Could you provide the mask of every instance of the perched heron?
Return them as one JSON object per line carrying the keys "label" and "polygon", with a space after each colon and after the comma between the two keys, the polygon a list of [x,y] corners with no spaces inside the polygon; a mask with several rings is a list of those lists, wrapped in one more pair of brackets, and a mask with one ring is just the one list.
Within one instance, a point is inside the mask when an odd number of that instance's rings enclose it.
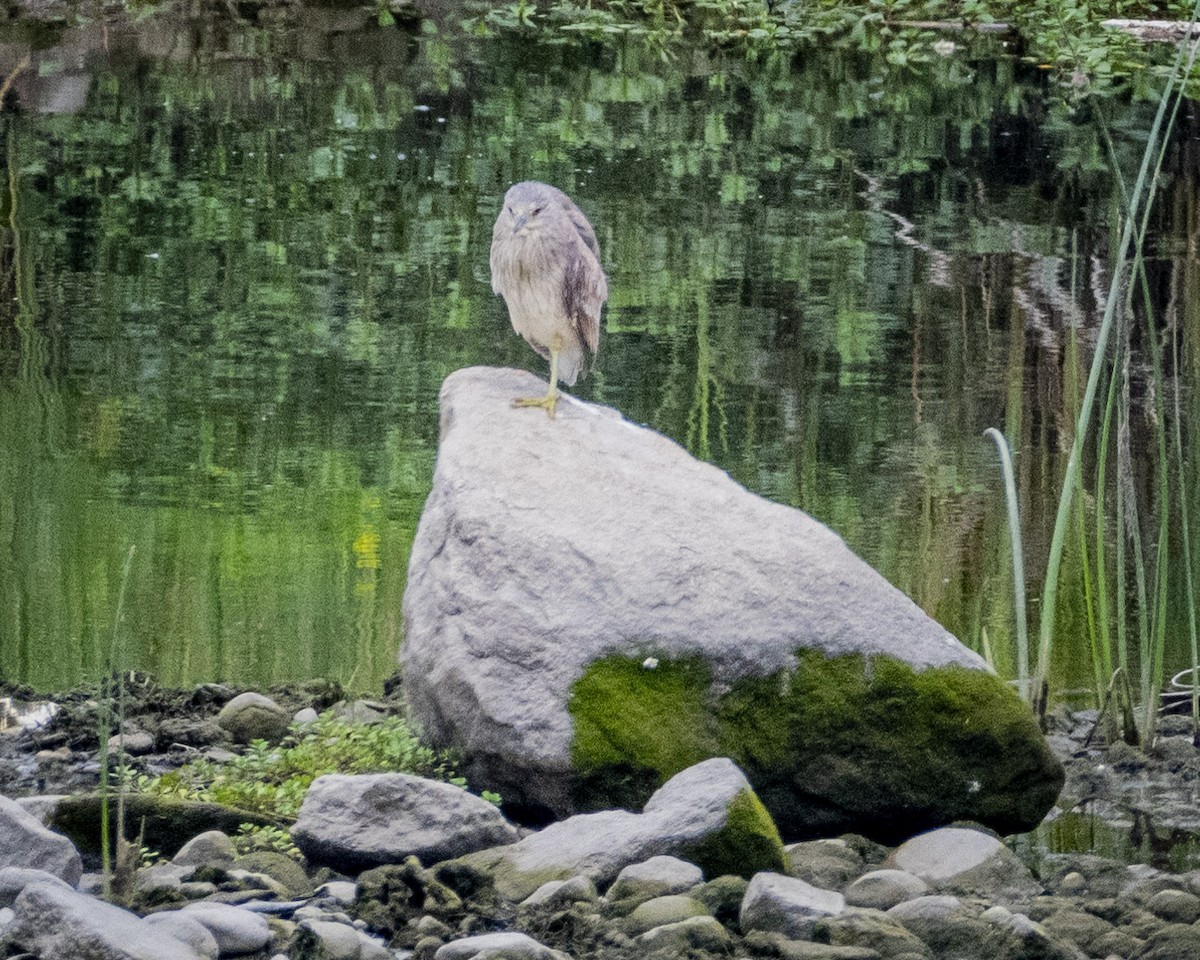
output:
{"label": "perched heron", "polygon": [[607,298],[607,279],[600,263],[600,251],[593,228],[581,210],[565,193],[542,182],[526,181],[510,187],[494,227],[490,261],[493,291],[505,299],[513,328],[540,354],[551,361],[549,389],[544,397],[515,399],[513,406],[542,406],[554,418],[560,379],[569,386],[574,385],[589,354],[596,354],[599,344],[601,309]]}

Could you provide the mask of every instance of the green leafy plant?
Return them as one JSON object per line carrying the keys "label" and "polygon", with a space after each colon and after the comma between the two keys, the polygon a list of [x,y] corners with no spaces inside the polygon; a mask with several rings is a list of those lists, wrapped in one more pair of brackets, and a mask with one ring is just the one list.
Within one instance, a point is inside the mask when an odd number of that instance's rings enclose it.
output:
{"label": "green leafy plant", "polygon": [[312,781],[321,775],[333,773],[359,774],[381,772],[402,772],[466,786],[466,781],[454,771],[455,757],[422,744],[402,717],[391,717],[373,724],[355,723],[327,712],[310,724],[294,727],[290,736],[277,747],[262,741],[253,741],[243,754],[223,763],[202,758],[158,777],[139,777],[134,786],[142,792],[191,800],[207,801],[284,818],[295,818]]}
{"label": "green leafy plant", "polygon": [[299,860],[302,855],[292,840],[290,833],[285,829],[268,826],[258,826],[251,824],[241,824],[237,837],[233,837],[233,845],[239,855],[262,851],[280,853]]}

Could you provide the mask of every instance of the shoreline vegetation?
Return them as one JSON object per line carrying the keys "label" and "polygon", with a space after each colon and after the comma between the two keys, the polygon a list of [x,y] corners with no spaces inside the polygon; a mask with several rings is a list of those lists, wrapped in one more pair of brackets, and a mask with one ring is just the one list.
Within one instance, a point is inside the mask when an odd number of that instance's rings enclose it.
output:
{"label": "shoreline vegetation", "polygon": [[[795,50],[810,43],[841,43],[866,50],[882,50],[891,66],[906,67],[949,55],[958,39],[982,36],[996,38],[1009,53],[1063,76],[1065,85],[1076,89],[1137,74],[1145,68],[1161,74],[1169,66],[1162,52],[1189,34],[1190,3],[1175,0],[1165,4],[1124,0],[727,0],[464,0],[450,5],[431,0],[340,0],[331,6],[372,13],[381,26],[403,25],[429,33],[462,33],[478,39],[513,33],[539,36],[554,43],[640,39],[669,60],[682,53],[685,44],[703,43],[754,57]],[[85,23],[128,16],[135,24],[158,16],[188,19],[209,14],[271,26],[285,24],[305,6],[276,0],[207,0],[185,4],[168,0],[132,0],[98,3],[88,0],[20,1],[8,23]],[[12,74],[0,79],[0,97],[14,80]]]}

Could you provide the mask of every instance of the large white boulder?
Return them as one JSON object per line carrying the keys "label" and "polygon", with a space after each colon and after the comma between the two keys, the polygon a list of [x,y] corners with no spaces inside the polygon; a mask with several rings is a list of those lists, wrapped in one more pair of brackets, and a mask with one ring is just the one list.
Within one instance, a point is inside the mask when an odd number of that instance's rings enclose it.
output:
{"label": "large white boulder", "polygon": [[413,715],[432,742],[462,750],[472,782],[498,790],[508,802],[548,809],[557,816],[588,809],[637,805],[668,777],[707,756],[730,756],[741,766],[788,839],[857,830],[895,841],[930,826],[970,817],[1003,831],[1033,827],[1055,800],[1063,775],[1025,705],[984,663],[858,557],[829,529],[801,511],[759,498],[670,440],[603,407],[565,399],[553,421],[540,410],[512,409],[509,400],[544,388],[530,373],[471,367],[448,376],[441,393],[441,440],[434,479],[412,550],[405,597],[404,690]]}

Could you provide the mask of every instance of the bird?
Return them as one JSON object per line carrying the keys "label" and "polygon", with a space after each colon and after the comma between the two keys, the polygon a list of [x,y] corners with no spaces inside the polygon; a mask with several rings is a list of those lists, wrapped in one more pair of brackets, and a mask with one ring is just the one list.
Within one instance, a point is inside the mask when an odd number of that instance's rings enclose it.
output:
{"label": "bird", "polygon": [[590,356],[594,357],[599,348],[601,310],[608,297],[607,278],[600,262],[600,249],[592,226],[580,208],[560,189],[538,181],[524,181],[509,187],[493,230],[490,263],[492,290],[506,302],[512,326],[540,355],[550,361],[549,389],[545,397],[513,399],[513,407],[543,407],[550,418],[555,418],[559,381],[573,387]]}

